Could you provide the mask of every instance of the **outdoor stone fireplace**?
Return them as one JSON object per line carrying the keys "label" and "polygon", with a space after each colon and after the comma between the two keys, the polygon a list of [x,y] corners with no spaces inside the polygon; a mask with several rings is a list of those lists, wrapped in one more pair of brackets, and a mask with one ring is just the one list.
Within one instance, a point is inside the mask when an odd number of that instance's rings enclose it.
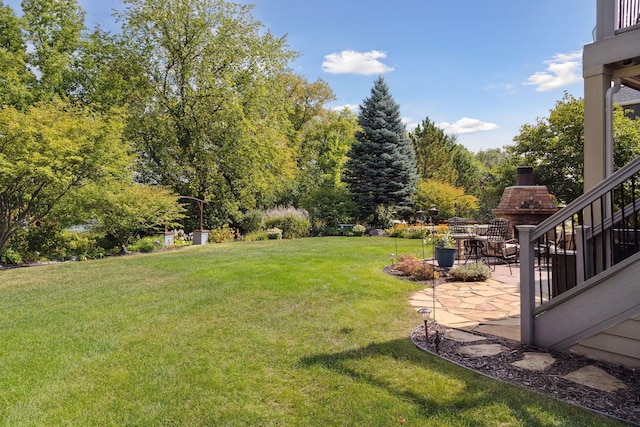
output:
{"label": "outdoor stone fireplace", "polygon": [[527,166],[517,168],[517,178],[516,185],[508,187],[504,190],[502,197],[497,208],[492,210],[493,214],[497,217],[501,217],[509,220],[512,228],[513,236],[517,238],[518,235],[516,225],[536,225],[552,215],[560,209],[555,204],[551,195],[545,186],[535,185],[533,177],[533,167]]}

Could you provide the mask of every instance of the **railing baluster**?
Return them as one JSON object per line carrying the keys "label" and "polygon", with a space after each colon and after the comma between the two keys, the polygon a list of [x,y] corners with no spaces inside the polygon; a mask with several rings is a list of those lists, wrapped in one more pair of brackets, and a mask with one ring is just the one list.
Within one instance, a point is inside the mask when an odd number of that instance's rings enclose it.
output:
{"label": "railing baluster", "polygon": [[[534,290],[540,294],[540,298],[533,298],[534,304],[544,306],[550,300],[574,286],[579,286],[590,279],[640,251],[640,190],[640,186],[636,181],[640,175],[640,157],[638,157],[529,232],[531,238],[527,241],[520,240],[521,247],[528,246],[531,256],[531,266],[530,279]],[[534,268],[538,268],[538,272],[534,275]]]}

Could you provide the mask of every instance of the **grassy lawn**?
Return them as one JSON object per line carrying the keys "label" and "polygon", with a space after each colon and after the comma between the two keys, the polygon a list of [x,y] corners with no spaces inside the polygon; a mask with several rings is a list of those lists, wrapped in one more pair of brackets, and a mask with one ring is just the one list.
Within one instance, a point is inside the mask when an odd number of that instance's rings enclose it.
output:
{"label": "grassy lawn", "polygon": [[524,389],[493,381],[415,349],[408,336],[421,321],[408,304],[408,296],[421,286],[385,275],[381,268],[389,262],[389,253],[410,253],[421,256],[421,242],[378,238],[320,238],[289,241],[247,242],[191,247],[169,252],[32,268],[0,271],[0,425],[23,426],[55,425],[228,426],[389,426],[400,425],[415,426],[600,426],[617,424],[577,407],[563,404]]}

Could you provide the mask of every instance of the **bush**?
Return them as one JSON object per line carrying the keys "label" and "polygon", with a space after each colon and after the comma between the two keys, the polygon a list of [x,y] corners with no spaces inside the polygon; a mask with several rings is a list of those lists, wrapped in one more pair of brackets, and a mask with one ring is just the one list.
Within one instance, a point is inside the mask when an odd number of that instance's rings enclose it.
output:
{"label": "bush", "polygon": [[314,230],[321,235],[340,235],[338,225],[342,223],[353,223],[357,211],[357,207],[351,198],[349,191],[345,188],[341,187],[324,187],[310,193],[301,200],[301,207],[305,208],[309,213],[313,221]]}
{"label": "bush", "polygon": [[0,262],[7,264],[22,264],[23,260],[21,255],[18,252],[11,248],[4,248],[0,256]]}
{"label": "bush", "polygon": [[268,235],[266,231],[254,231],[256,232],[249,233],[243,236],[243,240],[248,241],[261,241],[268,240]]}
{"label": "bush", "polygon": [[394,265],[394,269],[401,272],[406,276],[409,276],[417,280],[426,280],[440,277],[439,273],[434,271],[433,265],[418,259],[410,255],[403,254],[398,256],[398,262]]}
{"label": "bush", "polygon": [[266,230],[266,232],[268,239],[273,240],[277,240],[282,239],[283,233],[281,229],[277,228],[271,228]]}
{"label": "bush", "polygon": [[352,232],[354,236],[363,236],[366,230],[366,227],[360,224],[356,224],[352,229]]}
{"label": "bush", "polygon": [[391,237],[403,238],[414,239],[422,239],[426,237],[427,233],[427,229],[422,227],[418,227],[414,226],[408,227],[404,224],[397,224],[391,228],[386,230],[387,234]]}
{"label": "bush", "polygon": [[221,228],[214,229],[209,232],[209,241],[215,243],[221,243],[234,241],[235,237],[235,231],[226,225]]}
{"label": "bush", "polygon": [[282,230],[282,238],[288,239],[308,236],[310,228],[310,221],[308,212],[303,209],[289,208],[277,208],[264,212],[264,226],[267,228],[277,228]]}
{"label": "bush", "polygon": [[238,225],[241,233],[243,235],[259,231],[263,226],[263,219],[264,213],[258,210],[252,210],[244,214]]}
{"label": "bush", "polygon": [[491,270],[486,264],[482,263],[470,263],[468,264],[460,265],[450,270],[449,273],[455,279],[467,282],[478,281],[485,281],[491,277]]}
{"label": "bush", "polygon": [[132,252],[140,252],[147,253],[152,252],[158,248],[162,247],[162,243],[157,236],[155,237],[150,236],[146,237],[140,239],[134,243],[128,246],[127,249]]}

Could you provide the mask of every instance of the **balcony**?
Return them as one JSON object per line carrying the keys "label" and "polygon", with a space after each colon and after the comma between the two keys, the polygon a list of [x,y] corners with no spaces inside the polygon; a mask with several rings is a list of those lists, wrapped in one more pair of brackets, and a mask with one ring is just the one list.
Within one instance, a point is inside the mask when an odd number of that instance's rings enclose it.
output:
{"label": "balcony", "polygon": [[593,42],[584,47],[583,60],[583,75],[587,77],[602,73],[603,68],[611,75],[612,79],[620,78],[624,85],[640,90],[640,0],[597,0],[597,22],[593,32]]}
{"label": "balcony", "polygon": [[623,32],[631,30],[637,27],[640,28],[640,0],[598,0],[597,5],[597,24],[594,30],[593,38],[595,42],[614,36]]}

